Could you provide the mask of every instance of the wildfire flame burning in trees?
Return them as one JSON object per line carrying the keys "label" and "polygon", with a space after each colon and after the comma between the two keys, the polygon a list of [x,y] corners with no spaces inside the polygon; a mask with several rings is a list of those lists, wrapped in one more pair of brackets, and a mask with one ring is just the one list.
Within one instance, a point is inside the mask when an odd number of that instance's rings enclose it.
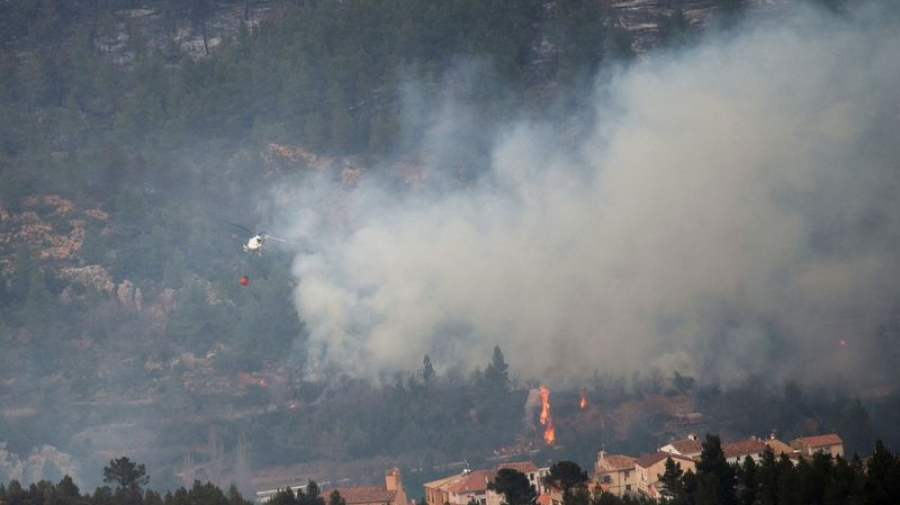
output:
{"label": "wildfire flame burning in trees", "polygon": [[586,396],[585,395],[584,390],[581,390],[580,395],[579,406],[582,411],[586,408],[587,404]]}
{"label": "wildfire flame burning in trees", "polygon": [[552,445],[555,441],[555,430],[550,412],[549,393],[550,395],[549,389],[544,386],[540,386],[540,394],[542,406],[540,417],[540,422],[545,428],[543,436],[545,443]]}

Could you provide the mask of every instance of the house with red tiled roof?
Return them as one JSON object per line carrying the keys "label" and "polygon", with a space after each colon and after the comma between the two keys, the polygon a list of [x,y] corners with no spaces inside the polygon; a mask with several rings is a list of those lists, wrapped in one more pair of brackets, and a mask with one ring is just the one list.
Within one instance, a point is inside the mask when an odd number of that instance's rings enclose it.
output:
{"label": "house with red tiled roof", "polygon": [[449,485],[457,479],[459,478],[459,475],[453,475],[451,476],[428,482],[424,484],[425,500],[428,505],[442,505],[449,502]]}
{"label": "house with red tiled roof", "polygon": [[843,442],[841,438],[835,433],[820,435],[801,437],[791,440],[789,444],[793,450],[803,456],[810,456],[817,452],[821,452],[829,454],[833,457],[844,456]]}
{"label": "house with red tiled roof", "polygon": [[488,484],[494,480],[498,471],[505,468],[516,470],[524,475],[535,489],[540,498],[548,493],[541,479],[549,472],[549,468],[539,468],[530,461],[500,463],[496,469],[478,470],[465,470],[458,474],[429,482],[424,484],[425,500],[429,505],[467,505],[473,501],[482,505],[501,505],[505,497],[487,488]]}
{"label": "house with red tiled roof", "polygon": [[496,475],[496,470],[492,469],[476,470],[464,472],[462,477],[448,486],[449,496],[449,503],[452,505],[466,505],[473,502],[483,505],[487,505],[487,484],[492,481]]}
{"label": "house with red tiled roof", "polygon": [[763,453],[768,446],[765,441],[754,437],[749,439],[732,442],[722,442],[721,447],[722,451],[726,460],[730,464],[742,464],[748,456],[756,462],[760,461]]}
{"label": "house with red tiled roof", "polygon": [[506,462],[498,465],[497,470],[508,468],[516,470],[522,473],[527,477],[530,484],[534,487],[538,494],[542,494],[547,492],[546,486],[543,483],[543,477],[547,475],[549,468],[538,468],[536,464],[531,461],[521,461],[519,462]]}
{"label": "house with red tiled roof", "polygon": [[637,476],[635,487],[637,492],[653,498],[658,498],[661,487],[659,480],[661,476],[665,473],[665,465],[668,458],[671,458],[674,462],[678,464],[683,472],[691,471],[696,473],[696,465],[694,459],[679,455],[660,451],[655,453],[643,455],[637,458],[634,463]]}
{"label": "house with red tiled roof", "polygon": [[[777,456],[783,453],[790,456],[794,451],[792,447],[779,440],[773,434],[765,439],[753,437],[743,440],[721,443],[721,448],[727,462],[741,464],[748,455],[755,461],[759,462],[765,449],[769,446]],[[692,434],[686,439],[671,442],[658,449],[663,452],[689,457],[698,462],[702,453],[702,444],[696,435]]]}
{"label": "house with red tiled roof", "polygon": [[702,443],[698,438],[696,434],[690,433],[687,438],[671,442],[659,448],[659,451],[684,456],[693,459],[699,459],[699,457],[702,452]]}
{"label": "house with red tiled roof", "polygon": [[355,486],[339,487],[323,490],[322,494],[327,498],[333,491],[337,491],[348,505],[407,505],[407,496],[402,484],[401,474],[399,468],[392,468],[385,473],[385,486]]}
{"label": "house with red tiled roof", "polygon": [[[539,468],[531,461],[520,461],[518,462],[505,462],[498,465],[495,473],[503,469],[513,469],[523,474],[534,489],[538,495],[539,503],[542,496],[547,502],[551,501],[549,496],[547,487],[542,482],[543,478],[548,472],[550,468]],[[486,505],[501,505],[504,501],[504,496],[489,489],[486,494]]]}
{"label": "house with red tiled roof", "polygon": [[635,458],[626,455],[608,454],[603,450],[599,451],[594,470],[594,480],[605,490],[617,496],[622,496],[636,486],[637,478],[637,474],[635,468]]}
{"label": "house with red tiled roof", "polygon": [[538,467],[531,461],[521,461],[519,462],[508,462],[500,463],[497,468],[498,470],[506,468],[513,469],[525,474],[537,471]]}
{"label": "house with red tiled roof", "polygon": [[[407,505],[407,495],[403,487],[400,470],[395,467],[385,472],[385,486],[350,486],[320,489],[320,493],[326,500],[335,490],[339,493],[347,505]],[[260,503],[267,503],[277,494],[282,491],[281,487],[256,492],[256,500]],[[295,493],[305,491],[307,485],[291,485],[284,487]]]}
{"label": "house with red tiled roof", "polygon": [[785,454],[789,456],[794,452],[792,447],[788,444],[776,438],[774,434],[771,434],[765,441],[766,445],[772,450],[777,459],[781,454]]}
{"label": "house with red tiled roof", "polygon": [[482,505],[488,505],[488,495],[487,484],[494,479],[496,473],[495,469],[481,470],[466,470],[458,474],[424,484],[426,502],[430,505],[442,505],[446,504],[457,505],[468,505],[472,500]]}

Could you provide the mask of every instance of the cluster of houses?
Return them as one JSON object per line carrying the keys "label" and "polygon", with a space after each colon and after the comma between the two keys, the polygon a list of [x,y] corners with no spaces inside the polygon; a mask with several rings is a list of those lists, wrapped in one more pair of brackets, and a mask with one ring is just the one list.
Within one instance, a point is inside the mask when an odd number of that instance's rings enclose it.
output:
{"label": "cluster of houses", "polygon": [[[625,455],[612,455],[600,450],[595,465],[593,478],[604,489],[618,496],[635,493],[653,498],[658,498],[661,489],[659,479],[665,471],[666,460],[671,457],[683,471],[696,471],[696,463],[700,458],[702,450],[702,443],[696,435],[691,434],[685,439],[671,442],[659,448],[655,453],[642,455],[636,458]],[[794,460],[821,452],[835,456],[844,456],[843,441],[837,434],[825,434],[813,436],[796,438],[787,443],[783,442],[772,435],[767,438],[750,437],[749,439],[722,443],[721,447],[727,462],[741,464],[748,456],[759,463],[765,450],[770,448],[777,457],[783,454]]]}
{"label": "cluster of houses", "polygon": [[[609,454],[603,450],[598,452],[593,471],[589,473],[591,488],[597,486],[618,496],[639,495],[655,498],[660,496],[660,477],[665,471],[666,459],[671,458],[685,471],[696,471],[696,464],[702,452],[702,441],[692,434],[685,439],[674,441],[660,447],[656,452],[635,457],[619,454]],[[500,463],[496,468],[468,470],[424,484],[425,500],[428,505],[468,505],[474,503],[481,505],[502,505],[504,496],[488,489],[488,483],[494,479],[500,469],[511,468],[523,473],[538,493],[539,505],[560,505],[562,501],[561,491],[544,486],[542,478],[549,472],[549,467],[541,468],[530,461]],[[768,447],[778,456],[784,454],[795,460],[821,452],[835,456],[844,456],[843,441],[836,433],[796,438],[785,444],[774,436],[721,443],[721,448],[728,463],[742,463],[747,456],[759,462]],[[335,488],[349,505],[409,505],[407,494],[403,487],[399,469],[393,468],[385,473],[385,486],[360,486]]]}

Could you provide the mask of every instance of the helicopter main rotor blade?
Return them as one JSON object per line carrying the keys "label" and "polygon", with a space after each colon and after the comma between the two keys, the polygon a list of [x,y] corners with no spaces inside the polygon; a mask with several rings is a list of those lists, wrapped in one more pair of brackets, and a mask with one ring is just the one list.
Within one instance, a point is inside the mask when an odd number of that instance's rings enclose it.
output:
{"label": "helicopter main rotor blade", "polygon": [[223,219],[220,219],[224,222],[249,234],[253,235],[257,233],[248,228],[227,220]]}

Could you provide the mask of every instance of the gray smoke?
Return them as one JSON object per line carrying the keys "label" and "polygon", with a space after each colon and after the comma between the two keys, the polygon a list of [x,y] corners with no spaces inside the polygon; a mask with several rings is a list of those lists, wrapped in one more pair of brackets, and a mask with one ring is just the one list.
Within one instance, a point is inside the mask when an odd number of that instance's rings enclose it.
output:
{"label": "gray smoke", "polygon": [[[594,128],[574,144],[562,125],[529,121],[471,134],[494,139],[489,173],[462,190],[420,193],[400,198],[375,181],[366,181],[353,191],[295,189],[310,205],[295,209],[295,236],[310,245],[295,261],[297,309],[310,332],[310,372],[334,362],[350,373],[368,377],[417,367],[426,353],[437,366],[484,367],[497,344],[518,375],[545,380],[587,376],[597,371],[624,373],[652,367],[726,381],[752,371],[777,378],[819,379],[835,374],[861,377],[874,334],[900,289],[896,272],[900,210],[897,162],[900,158],[900,30],[895,19],[867,11],[842,19],[800,9],[723,36],[711,37],[687,52],[655,55],[602,81],[589,105],[595,111]],[[464,104],[449,102],[436,106],[423,149],[442,158],[467,149],[454,120],[469,118]],[[330,207],[327,226],[312,219],[314,208]]]}
{"label": "gray smoke", "polygon": [[523,423],[524,433],[531,433],[537,430],[537,426],[535,422],[536,416],[540,413],[542,406],[540,394],[540,390],[537,388],[531,388],[527,396],[524,408]]}
{"label": "gray smoke", "polygon": [[67,475],[72,478],[76,485],[82,485],[79,476],[79,466],[70,455],[60,451],[54,447],[45,444],[33,448],[30,454],[25,458],[6,450],[6,442],[0,442],[0,481],[5,483],[15,479],[25,485],[43,480],[57,482]]}

